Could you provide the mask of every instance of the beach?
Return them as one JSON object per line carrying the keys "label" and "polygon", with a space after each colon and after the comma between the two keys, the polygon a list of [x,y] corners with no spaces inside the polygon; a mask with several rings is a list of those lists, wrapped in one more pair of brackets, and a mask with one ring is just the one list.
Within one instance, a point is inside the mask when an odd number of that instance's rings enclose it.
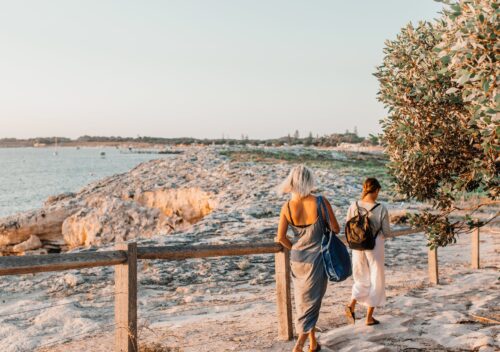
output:
{"label": "beach", "polygon": [[[143,162],[130,171],[96,181],[63,197],[54,197],[43,208],[14,216],[21,225],[43,210],[46,219],[65,210],[67,218],[61,219],[62,233],[39,232],[41,247],[26,250],[25,255],[59,246],[60,251],[80,252],[111,249],[119,240],[134,241],[141,245],[182,245],[244,243],[274,240],[279,210],[286,197],[276,192],[276,187],[284,178],[293,164],[299,161],[311,165],[317,177],[317,192],[329,198],[341,223],[349,203],[360,195],[362,179],[368,175],[376,175],[386,184],[384,161],[376,154],[343,154],[339,151],[310,148],[205,148],[191,147],[172,157]],[[367,351],[430,350],[456,351],[474,349],[489,351],[498,348],[498,326],[475,321],[472,314],[499,320],[492,308],[498,300],[497,280],[499,243],[494,228],[482,231],[481,253],[483,270],[470,271],[470,240],[467,235],[460,238],[457,244],[440,250],[442,286],[434,287],[428,284],[426,239],[422,233],[386,240],[386,258],[388,305],[379,311],[382,330],[371,330],[358,322],[355,335],[343,316],[343,306],[350,297],[351,280],[329,286],[318,325],[321,343],[331,350],[349,351],[363,342]],[[141,346],[163,346],[158,351],[219,351],[289,351],[294,343],[277,341],[274,265],[274,255],[251,256],[185,260],[180,262],[140,261],[138,272],[138,299],[139,339]],[[0,349],[7,351],[108,351],[112,349],[114,329],[114,291],[112,266],[74,271],[3,277],[0,286],[2,305],[0,311]],[[386,191],[380,196],[393,216],[393,229],[408,225],[398,224],[401,212],[421,210],[425,205],[404,201]],[[436,335],[431,323],[434,317],[444,324],[442,334]],[[9,240],[21,239],[10,231]],[[6,244],[3,250],[10,251],[14,244]],[[157,214],[157,221],[143,221]],[[90,235],[82,241],[82,231]],[[469,304],[477,295],[483,298]]]}

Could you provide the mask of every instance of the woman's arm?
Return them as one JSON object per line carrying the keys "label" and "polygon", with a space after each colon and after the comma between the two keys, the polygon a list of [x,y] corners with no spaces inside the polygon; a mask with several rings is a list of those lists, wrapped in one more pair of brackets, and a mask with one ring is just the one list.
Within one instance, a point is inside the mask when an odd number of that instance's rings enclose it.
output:
{"label": "woman's arm", "polygon": [[283,246],[289,250],[291,250],[292,246],[292,242],[288,239],[286,235],[289,223],[287,218],[285,214],[285,205],[284,205],[281,210],[276,241],[277,242],[283,245]]}
{"label": "woman's arm", "polygon": [[331,205],[329,201],[325,198],[323,198],[325,202],[329,217],[329,219],[330,229],[337,234],[340,232],[340,227],[334,213]]}
{"label": "woman's arm", "polygon": [[391,232],[390,225],[390,219],[388,211],[386,207],[384,206],[383,206],[381,214],[382,218],[382,224],[381,222],[382,232],[385,235],[383,236],[389,237]]}

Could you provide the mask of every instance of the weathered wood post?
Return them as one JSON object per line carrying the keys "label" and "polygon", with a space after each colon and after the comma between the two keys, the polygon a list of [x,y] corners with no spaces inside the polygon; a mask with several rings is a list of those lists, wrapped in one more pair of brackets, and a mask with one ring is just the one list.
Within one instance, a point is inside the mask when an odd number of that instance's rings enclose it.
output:
{"label": "weathered wood post", "polygon": [[429,246],[428,253],[428,269],[429,279],[430,283],[435,284],[439,284],[438,265],[438,261],[437,246],[435,249],[431,250]]}
{"label": "weathered wood post", "polygon": [[472,233],[471,238],[471,267],[474,269],[479,269],[480,267],[480,230],[478,226]]}
{"label": "weathered wood post", "polygon": [[127,261],[122,264],[115,265],[115,321],[116,325],[115,330],[115,352],[138,352],[137,339],[137,247],[136,243],[124,244],[117,244],[116,249],[127,251]]}
{"label": "weathered wood post", "polygon": [[275,273],[276,283],[277,305],[278,327],[278,338],[281,340],[291,340],[293,336],[291,292],[290,277],[290,254],[288,249],[283,248],[283,250],[275,254]]}

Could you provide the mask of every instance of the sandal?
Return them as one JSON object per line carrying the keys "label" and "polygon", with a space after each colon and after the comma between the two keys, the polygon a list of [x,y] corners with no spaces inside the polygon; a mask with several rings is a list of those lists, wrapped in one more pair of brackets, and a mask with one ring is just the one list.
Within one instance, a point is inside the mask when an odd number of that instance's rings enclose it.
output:
{"label": "sandal", "polygon": [[365,324],[368,326],[376,325],[380,324],[380,322],[374,318],[372,318],[373,320],[373,322],[367,323]]}
{"label": "sandal", "polygon": [[318,342],[317,345],[315,349],[310,348],[312,347],[309,348],[309,352],[316,352],[321,351],[321,346]]}
{"label": "sandal", "polygon": [[345,314],[350,324],[355,324],[355,313],[351,308],[350,306],[346,306],[345,309]]}

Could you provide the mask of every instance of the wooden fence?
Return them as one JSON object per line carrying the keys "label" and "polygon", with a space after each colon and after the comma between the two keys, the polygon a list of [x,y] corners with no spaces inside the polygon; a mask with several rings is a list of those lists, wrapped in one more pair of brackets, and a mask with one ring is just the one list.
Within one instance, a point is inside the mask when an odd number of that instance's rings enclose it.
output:
{"label": "wooden fence", "polygon": [[[258,254],[275,254],[275,269],[276,291],[278,326],[278,339],[283,340],[293,339],[292,311],[289,252],[278,243],[272,242],[266,243],[254,243],[219,245],[176,246],[150,246],[138,247],[136,243],[117,244],[116,250],[85,253],[74,253],[30,256],[8,257],[0,257],[0,275],[16,275],[30,273],[57,271],[105,266],[115,266],[115,352],[138,352],[137,333],[137,260],[148,260],[157,259],[173,261],[194,258],[253,255]],[[428,250],[429,281],[434,284],[439,284],[437,250]],[[472,264],[472,268],[479,269],[479,228],[472,233]],[[397,237],[422,232],[417,229],[403,229],[392,232],[391,237]]]}

